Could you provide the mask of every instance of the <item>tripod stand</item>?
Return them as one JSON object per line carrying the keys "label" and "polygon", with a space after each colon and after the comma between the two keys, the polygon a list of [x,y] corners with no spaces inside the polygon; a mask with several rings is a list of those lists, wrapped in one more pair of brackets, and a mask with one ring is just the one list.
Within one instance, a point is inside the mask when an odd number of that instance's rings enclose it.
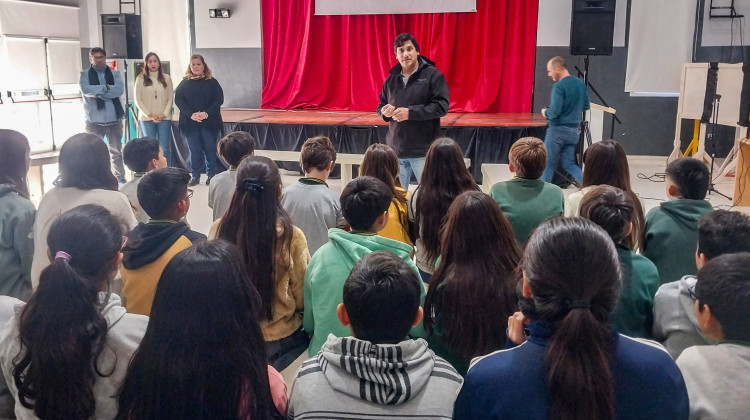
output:
{"label": "tripod stand", "polygon": [[709,185],[708,190],[708,194],[715,193],[731,201],[732,199],[728,196],[716,190],[713,176],[716,153],[716,144],[715,131],[718,124],[719,109],[721,98],[721,94],[716,94],[714,98],[712,114],[712,122],[711,133],[707,135],[710,137],[712,150],[710,156],[711,159]]}

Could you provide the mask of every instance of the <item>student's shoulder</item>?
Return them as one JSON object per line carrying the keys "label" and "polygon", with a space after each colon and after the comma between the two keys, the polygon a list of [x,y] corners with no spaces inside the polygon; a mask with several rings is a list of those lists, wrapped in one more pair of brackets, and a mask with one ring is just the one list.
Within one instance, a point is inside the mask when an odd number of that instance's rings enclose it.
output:
{"label": "student's shoulder", "polygon": [[454,384],[456,388],[459,388],[463,382],[463,378],[453,366],[448,362],[440,356],[434,355],[435,364],[431,373],[431,378],[440,378],[449,381]]}
{"label": "student's shoulder", "polygon": [[189,229],[182,235],[184,236],[193,244],[204,241],[208,239],[206,235],[202,233]]}
{"label": "student's shoulder", "polygon": [[652,340],[641,338],[635,338],[620,334],[617,341],[617,354],[618,362],[628,371],[636,374],[647,375],[651,375],[653,371],[671,368],[676,368],[674,361],[665,348],[657,342]]}

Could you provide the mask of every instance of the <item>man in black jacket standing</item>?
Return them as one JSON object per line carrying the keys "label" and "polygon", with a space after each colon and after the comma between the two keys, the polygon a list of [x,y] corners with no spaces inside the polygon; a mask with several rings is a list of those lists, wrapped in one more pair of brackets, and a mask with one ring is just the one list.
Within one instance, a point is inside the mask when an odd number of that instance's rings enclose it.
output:
{"label": "man in black jacket standing", "polygon": [[439,136],[440,118],[447,114],[449,106],[449,91],[447,82],[443,74],[435,67],[435,63],[419,54],[419,45],[413,36],[407,33],[402,33],[395,38],[394,45],[396,57],[399,62],[391,69],[380,94],[380,102],[377,109],[378,115],[390,124],[386,142],[399,156],[400,173],[399,177],[403,187],[407,189],[413,172],[419,182],[424,164],[426,153],[432,141]]}

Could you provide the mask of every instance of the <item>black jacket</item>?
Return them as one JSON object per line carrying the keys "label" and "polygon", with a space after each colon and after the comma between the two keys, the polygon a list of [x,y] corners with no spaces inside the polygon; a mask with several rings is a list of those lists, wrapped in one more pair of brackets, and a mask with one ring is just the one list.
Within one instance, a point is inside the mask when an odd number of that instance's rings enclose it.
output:
{"label": "black jacket", "polygon": [[129,236],[128,242],[123,250],[123,266],[129,270],[134,270],[151,263],[162,256],[181,236],[184,236],[194,244],[198,242],[206,240],[206,236],[198,232],[193,231],[183,222],[171,223],[173,222],[158,222],[154,223],[140,223],[132,230]]}
{"label": "black jacket", "polygon": [[[434,62],[420,55],[418,68],[409,78],[405,87],[400,76],[402,68],[399,63],[391,69],[380,94],[380,102],[377,108],[378,115],[390,124],[386,140],[387,144],[395,150],[399,157],[424,157],[432,141],[439,136],[440,126],[440,118],[448,113],[449,105],[449,90],[447,82],[443,74],[435,66]],[[409,117],[407,121],[397,122],[383,116],[380,109],[388,103],[396,107],[409,107]]]}
{"label": "black jacket", "polygon": [[[218,133],[222,126],[222,120],[220,110],[220,106],[224,103],[223,91],[219,83],[215,78],[210,79],[183,79],[175,90],[175,103],[180,110],[179,125],[180,131],[184,133],[189,133],[194,132],[203,127],[207,126]],[[209,118],[200,123],[194,121],[189,117],[196,112],[205,112],[209,114]]]}

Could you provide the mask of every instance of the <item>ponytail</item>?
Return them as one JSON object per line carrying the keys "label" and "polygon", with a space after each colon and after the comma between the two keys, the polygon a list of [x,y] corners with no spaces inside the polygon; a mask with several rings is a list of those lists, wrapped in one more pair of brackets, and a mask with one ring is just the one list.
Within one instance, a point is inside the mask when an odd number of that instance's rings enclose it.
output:
{"label": "ponytail", "polygon": [[555,413],[554,418],[560,420],[615,420],[614,380],[610,366],[610,356],[613,351],[613,335],[607,326],[595,318],[590,310],[582,306],[578,308],[572,308],[562,320],[549,345],[546,360],[548,365],[547,380],[551,398],[550,413]]}
{"label": "ponytail", "polygon": [[97,205],[86,205],[77,207],[62,215],[53,223],[48,236],[49,250],[56,253],[51,265],[42,271],[38,288],[20,314],[19,327],[20,352],[13,360],[12,376],[18,391],[18,399],[22,406],[33,411],[38,418],[48,419],[93,418],[96,411],[95,398],[92,389],[98,376],[109,376],[114,370],[114,365],[100,369],[96,362],[105,345],[108,326],[101,312],[104,303],[100,299],[100,292],[105,281],[114,269],[112,264],[122,244],[122,232],[119,224],[106,209]]}

